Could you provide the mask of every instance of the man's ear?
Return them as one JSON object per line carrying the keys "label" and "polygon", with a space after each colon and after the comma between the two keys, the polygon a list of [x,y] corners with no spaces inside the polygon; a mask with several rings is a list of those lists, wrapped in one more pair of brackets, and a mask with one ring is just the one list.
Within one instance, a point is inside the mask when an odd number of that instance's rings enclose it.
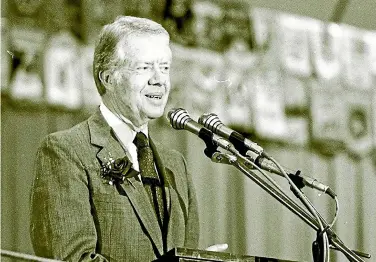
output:
{"label": "man's ear", "polygon": [[111,91],[113,88],[113,79],[112,74],[108,71],[110,70],[107,70],[99,72],[99,78],[102,84],[106,89]]}

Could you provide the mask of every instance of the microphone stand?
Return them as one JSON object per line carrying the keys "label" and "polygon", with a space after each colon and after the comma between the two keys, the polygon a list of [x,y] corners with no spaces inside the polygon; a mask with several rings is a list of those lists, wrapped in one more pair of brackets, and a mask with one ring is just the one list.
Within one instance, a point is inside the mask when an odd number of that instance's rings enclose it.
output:
{"label": "microphone stand", "polygon": [[[263,189],[305,222],[319,233],[326,234],[331,245],[337,250],[341,251],[350,261],[361,262],[365,262],[353,251],[348,248],[339,238],[333,230],[319,213],[316,211],[319,220],[308,213],[298,205],[290,198],[286,195],[277,190],[267,183],[254,172],[250,170],[253,166],[253,163],[241,155],[235,150],[228,150],[235,155],[234,156],[217,152],[213,152],[211,159],[215,162],[221,163],[225,162],[234,166]],[[320,223],[324,228],[324,230],[320,230]],[[370,255],[365,254],[367,258]],[[360,255],[364,255],[358,253]]]}
{"label": "microphone stand", "polygon": [[[223,138],[214,134],[209,130],[192,120],[186,110],[180,108],[172,110],[168,113],[168,117],[173,128],[178,129],[186,129],[203,139],[207,147],[204,151],[205,155],[210,158],[215,162],[220,162],[224,160],[237,168],[286,207],[318,232],[318,237],[323,240],[322,251],[319,249],[320,255],[318,259],[322,256],[324,259],[328,259],[328,250],[329,242],[339,250],[345,254],[350,261],[360,262],[364,262],[356,253],[345,246],[339,239],[334,232],[305,196],[288,176],[278,163],[271,158],[275,163],[289,182],[290,186],[294,188],[294,193],[298,194],[306,207],[312,213],[309,214],[284,193],[282,189],[271,179],[267,177],[275,186],[274,188],[263,180],[250,170],[254,167],[262,172],[258,166],[240,154],[230,142]],[[235,155],[230,158],[227,154],[223,154],[216,149],[219,146]]]}
{"label": "microphone stand", "polygon": [[316,240],[312,243],[313,262],[329,261],[329,242],[328,237],[326,231],[330,226],[323,227],[323,223],[325,220],[320,216],[319,218],[319,213],[314,206],[309,200],[306,196],[290,178],[279,163],[271,157],[264,152],[264,156],[271,160],[277,166],[288,181],[290,185],[290,189],[295,195],[305,206],[315,218],[319,225],[319,230],[317,230],[317,235]]}

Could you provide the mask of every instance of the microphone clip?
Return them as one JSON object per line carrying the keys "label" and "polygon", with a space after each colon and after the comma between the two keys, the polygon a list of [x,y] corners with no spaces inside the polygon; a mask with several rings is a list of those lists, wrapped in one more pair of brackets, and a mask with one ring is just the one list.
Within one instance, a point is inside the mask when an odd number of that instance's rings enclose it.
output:
{"label": "microphone clip", "polygon": [[304,180],[304,179],[301,175],[300,177],[301,172],[300,170],[296,170],[298,171],[294,174],[290,173],[288,175],[289,177],[297,187],[300,190],[305,187]]}
{"label": "microphone clip", "polygon": [[[288,175],[291,180],[298,189],[299,190],[300,190],[305,187],[304,180],[304,178],[300,176],[301,171],[299,169],[295,174],[291,173],[288,173]],[[291,187],[290,185],[290,189],[297,198],[300,198],[299,194],[295,190],[292,185]]]}
{"label": "microphone clip", "polygon": [[217,151],[218,153],[218,147],[213,141],[213,133],[207,129],[204,129],[204,128],[200,130],[198,135],[204,142],[206,146],[205,150],[204,148],[204,153],[208,158],[212,159],[212,157]]}
{"label": "microphone clip", "polygon": [[211,158],[212,162],[225,164],[232,165],[237,161],[237,157],[233,155],[227,154],[218,151],[214,153]]}

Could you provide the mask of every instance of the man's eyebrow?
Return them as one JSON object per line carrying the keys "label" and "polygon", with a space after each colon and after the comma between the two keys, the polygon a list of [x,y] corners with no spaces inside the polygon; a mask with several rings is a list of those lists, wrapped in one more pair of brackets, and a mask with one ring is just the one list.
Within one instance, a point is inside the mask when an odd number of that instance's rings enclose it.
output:
{"label": "man's eyebrow", "polygon": [[[140,61],[136,62],[136,64],[141,64],[152,65],[155,63],[153,62],[143,61]],[[163,65],[170,64],[170,62],[166,61],[162,62],[157,64]]]}
{"label": "man's eyebrow", "polygon": [[153,63],[154,62],[140,61],[136,61],[135,64],[143,64],[152,65]]}

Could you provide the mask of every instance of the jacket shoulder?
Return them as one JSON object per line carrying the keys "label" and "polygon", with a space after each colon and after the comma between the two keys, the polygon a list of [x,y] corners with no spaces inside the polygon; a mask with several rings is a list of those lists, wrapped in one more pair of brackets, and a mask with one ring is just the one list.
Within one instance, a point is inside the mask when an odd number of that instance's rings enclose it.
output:
{"label": "jacket shoulder", "polygon": [[75,145],[86,143],[89,143],[90,141],[89,131],[88,126],[88,120],[86,120],[68,129],[55,132],[50,134],[45,137],[43,141],[49,140],[51,141],[55,141],[60,144]]}
{"label": "jacket shoulder", "polygon": [[160,142],[156,141],[153,138],[153,143],[154,143],[159,155],[166,161],[169,162],[175,162],[173,163],[179,162],[185,166],[186,164],[186,162],[184,156],[178,151],[174,149],[168,148]]}
{"label": "jacket shoulder", "polygon": [[38,155],[47,155],[54,156],[52,155],[64,156],[64,155],[73,161],[77,161],[82,166],[88,166],[90,160],[86,158],[88,158],[91,151],[95,152],[95,149],[90,142],[90,137],[88,125],[88,121],[86,120],[68,129],[64,130],[55,132],[48,135],[42,140],[38,149]]}

